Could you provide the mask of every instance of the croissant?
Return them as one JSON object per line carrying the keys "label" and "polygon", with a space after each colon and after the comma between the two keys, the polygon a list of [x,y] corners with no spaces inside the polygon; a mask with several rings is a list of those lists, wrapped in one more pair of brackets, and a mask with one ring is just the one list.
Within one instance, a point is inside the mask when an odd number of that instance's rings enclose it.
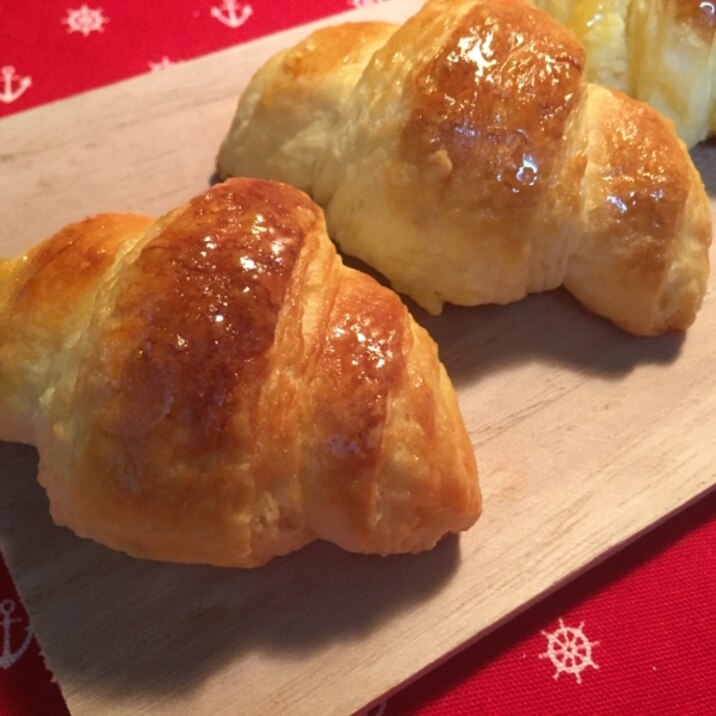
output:
{"label": "croissant", "polygon": [[481,510],[474,455],[452,387],[431,340],[394,293],[366,275],[343,266],[325,232],[323,213],[306,195],[291,187],[257,180],[234,180],[218,186],[161,218],[106,213],[67,227],[23,256],[0,263],[0,439],[37,444],[40,456],[39,479],[47,492],[54,522],[110,547],[144,558],[243,567],[255,567],[320,537],[351,551],[383,554],[427,550],[445,534],[469,528]]}
{"label": "croissant", "polygon": [[533,0],[535,5],[546,11],[575,32],[587,51],[587,79],[621,90],[651,104],[674,121],[679,135],[690,147],[716,132],[716,4],[710,1],[696,0]]}
{"label": "croissant", "polygon": [[[355,255],[388,277],[394,287],[434,314],[447,302],[464,305],[513,302],[530,293],[565,286],[585,307],[635,334],[648,335],[687,328],[694,320],[706,288],[711,227],[710,206],[700,176],[669,122],[649,106],[585,80],[585,53],[573,35],[541,11],[519,0],[431,0],[403,26],[360,24],[324,29],[273,59],[260,70],[240,100],[238,110],[218,155],[218,172],[224,176],[243,174],[295,181],[326,209],[329,233],[346,253]],[[376,37],[384,43],[374,52]]]}

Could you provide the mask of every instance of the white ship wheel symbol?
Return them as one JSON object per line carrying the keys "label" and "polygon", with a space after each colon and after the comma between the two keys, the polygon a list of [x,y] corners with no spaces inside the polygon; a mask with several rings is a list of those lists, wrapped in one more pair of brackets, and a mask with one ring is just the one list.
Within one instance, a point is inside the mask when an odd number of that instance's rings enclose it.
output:
{"label": "white ship wheel symbol", "polygon": [[592,658],[592,649],[600,643],[598,641],[590,642],[583,633],[584,621],[576,628],[566,626],[561,618],[559,621],[559,628],[552,633],[541,631],[548,641],[547,652],[538,655],[540,659],[548,658],[556,669],[553,678],[557,680],[562,672],[574,675],[577,681],[581,685],[581,672],[588,667],[599,668]]}

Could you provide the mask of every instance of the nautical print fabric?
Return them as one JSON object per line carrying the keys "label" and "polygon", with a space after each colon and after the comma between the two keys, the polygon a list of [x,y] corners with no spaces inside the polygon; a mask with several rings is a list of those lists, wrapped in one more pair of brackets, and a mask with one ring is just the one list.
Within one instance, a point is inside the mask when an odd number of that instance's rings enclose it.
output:
{"label": "nautical print fabric", "polygon": [[[716,708],[716,493],[572,583],[398,693],[370,708],[369,716],[437,716],[485,714],[489,716],[590,716],[599,714],[679,716],[712,716]],[[73,0],[0,1],[0,117],[142,73],[160,72],[172,64],[377,0],[154,0],[103,0],[80,2]],[[66,716],[67,711],[58,689],[45,668],[29,620],[10,577],[0,559],[0,716]],[[0,156],[12,147],[0,147]]]}

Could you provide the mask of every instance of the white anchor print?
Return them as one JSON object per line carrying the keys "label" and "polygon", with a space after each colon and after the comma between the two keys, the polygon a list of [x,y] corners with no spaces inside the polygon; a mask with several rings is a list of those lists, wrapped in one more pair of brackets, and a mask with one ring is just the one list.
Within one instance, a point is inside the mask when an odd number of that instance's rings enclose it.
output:
{"label": "white anchor print", "polygon": [[232,29],[235,29],[243,25],[254,12],[250,4],[242,4],[236,0],[223,0],[221,7],[212,6],[210,15]]}
{"label": "white anchor print", "polygon": [[22,621],[11,616],[16,607],[15,601],[11,599],[5,599],[0,604],[0,627],[2,630],[2,651],[0,654],[0,668],[7,670],[14,665],[25,652],[29,646],[33,637],[33,633],[29,625],[25,625],[25,637],[22,643],[17,649],[13,651],[11,641],[12,624]]}
{"label": "white anchor print", "polygon": [[15,74],[15,68],[9,65],[0,68],[0,74],[3,78],[0,82],[0,101],[6,104],[9,104],[19,99],[32,84],[31,76],[23,77]]}

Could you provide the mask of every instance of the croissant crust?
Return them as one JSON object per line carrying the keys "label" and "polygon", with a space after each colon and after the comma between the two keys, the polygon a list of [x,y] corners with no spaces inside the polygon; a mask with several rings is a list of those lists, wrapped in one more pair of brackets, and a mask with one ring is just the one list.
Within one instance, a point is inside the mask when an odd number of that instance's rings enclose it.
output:
{"label": "croissant crust", "polygon": [[451,385],[430,337],[416,325],[397,296],[368,276],[343,266],[327,236],[321,211],[306,195],[288,186],[256,180],[234,180],[218,186],[159,219],[115,214],[96,216],[66,228],[22,257],[0,263],[0,439],[35,443],[40,451],[40,481],[47,491],[54,521],[111,547],[152,559],[253,567],[320,537],[349,550],[382,554],[430,549],[444,534],[468,528],[480,514],[480,500],[474,456]]}
{"label": "croissant crust", "polygon": [[[587,80],[587,58],[576,37],[543,12],[519,0],[430,0],[402,26],[347,25],[322,30],[321,62],[310,63],[319,40],[314,35],[268,62],[240,100],[236,116],[219,152],[218,165],[224,175],[252,174],[282,180],[293,156],[302,158],[301,186],[325,208],[331,235],[345,252],[357,256],[389,278],[395,287],[435,314],[448,302],[463,305],[509,302],[563,285],[587,308],[638,335],[686,329],[694,320],[706,290],[712,226],[710,206],[701,179],[671,123],[649,106]],[[328,42],[331,31],[342,38],[370,35],[358,73],[354,56],[349,74],[341,71],[345,43]],[[334,122],[313,122],[313,101],[319,93],[323,109],[332,97]],[[289,88],[286,77],[297,56],[307,68]],[[334,48],[334,62],[326,62],[326,48]],[[376,50],[372,42],[378,34],[384,38]],[[297,107],[288,120],[289,105]]]}

